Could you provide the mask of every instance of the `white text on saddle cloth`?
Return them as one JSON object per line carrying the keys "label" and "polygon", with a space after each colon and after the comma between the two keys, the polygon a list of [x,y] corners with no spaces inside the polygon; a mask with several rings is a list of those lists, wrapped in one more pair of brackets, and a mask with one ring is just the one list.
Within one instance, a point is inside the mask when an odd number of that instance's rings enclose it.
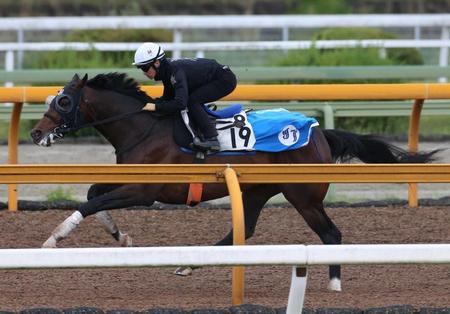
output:
{"label": "white text on saddle cloth", "polygon": [[218,132],[218,139],[220,143],[221,150],[231,151],[242,150],[247,150],[249,151],[254,150],[254,146],[256,142],[255,136],[252,127],[247,118],[245,111],[241,111],[241,112],[237,114],[230,118],[216,120],[216,128]]}

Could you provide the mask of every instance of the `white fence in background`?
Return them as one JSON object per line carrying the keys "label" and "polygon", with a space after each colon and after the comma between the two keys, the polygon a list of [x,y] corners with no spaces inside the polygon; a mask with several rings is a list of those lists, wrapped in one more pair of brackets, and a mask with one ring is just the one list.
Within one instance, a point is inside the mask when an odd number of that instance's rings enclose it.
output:
{"label": "white fence in background", "polygon": [[132,248],[72,248],[50,249],[0,249],[0,269],[64,268],[117,267],[156,267],[179,266],[197,266],[280,265],[293,266],[292,278],[286,313],[290,314],[302,312],[307,279],[306,266],[320,265],[353,264],[357,265],[370,264],[450,264],[450,244],[379,244],[375,245],[265,245],[243,246],[211,246]]}
{"label": "white fence in background", "polygon": [[[405,14],[399,15],[389,14],[375,15],[229,15],[203,16],[118,16],[96,17],[34,17],[0,18],[0,31],[17,31],[17,42],[24,43],[24,31],[47,31],[81,29],[168,29],[173,31],[173,46],[167,50],[172,50],[174,58],[181,58],[181,53],[186,47],[178,44],[183,43],[183,30],[196,29],[280,29],[280,38],[282,42],[289,42],[289,30],[294,29],[303,29],[341,27],[408,28],[413,30],[414,40],[424,46],[413,46],[411,42],[402,44],[411,47],[440,47],[440,65],[448,65],[448,52],[449,46],[447,42],[450,38],[450,14]],[[440,39],[433,43],[421,40],[423,28],[440,28]],[[291,47],[307,45],[306,43],[292,42],[282,46],[277,41],[272,44],[261,43],[261,47],[252,49],[300,49]],[[18,65],[22,62],[22,50],[18,48]],[[220,49],[216,47],[215,50],[224,50],[232,44],[225,42]],[[208,49],[196,49],[190,48],[189,50],[203,51]],[[264,48],[268,46],[280,48]],[[255,42],[253,47],[258,47]]]}
{"label": "white fence in background", "polygon": [[[182,51],[195,51],[197,57],[204,57],[205,51],[229,51],[270,50],[288,50],[309,49],[313,47],[320,49],[351,48],[358,47],[372,47],[379,48],[381,56],[385,54],[385,49],[396,48],[440,48],[441,52],[439,62],[440,66],[448,66],[448,50],[450,47],[450,40],[321,40],[319,41],[245,41],[223,42],[167,43],[160,43],[166,51],[173,51],[174,55],[178,52],[179,56]],[[55,42],[33,43],[17,43],[0,43],[0,51],[5,52],[5,70],[10,71],[14,71],[14,52],[33,51],[57,51],[66,50],[87,51],[95,49],[101,51],[133,51],[137,49],[141,43],[96,43],[74,42]]]}
{"label": "white fence in background", "polygon": [[23,17],[1,18],[0,30],[51,30],[60,29],[64,30],[79,29],[119,28],[128,29],[143,29],[147,28],[156,29],[207,29],[274,28],[312,28],[335,27],[406,27],[410,28],[433,27],[450,27],[450,14],[362,14],[352,15],[348,14],[324,15],[208,15],[138,16],[103,16],[93,17],[83,16],[61,17]]}

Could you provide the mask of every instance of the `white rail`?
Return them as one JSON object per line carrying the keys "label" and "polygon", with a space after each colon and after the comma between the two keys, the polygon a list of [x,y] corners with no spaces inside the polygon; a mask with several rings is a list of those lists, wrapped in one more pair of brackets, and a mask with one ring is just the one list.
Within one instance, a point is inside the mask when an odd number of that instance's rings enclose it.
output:
{"label": "white rail", "polygon": [[68,268],[107,267],[155,267],[178,266],[204,266],[211,265],[222,266],[245,265],[277,265],[300,266],[343,264],[450,264],[450,244],[378,244],[376,245],[266,245],[220,246],[159,247],[111,248],[72,248],[50,249],[0,249],[0,269],[43,268]]}
{"label": "white rail", "polygon": [[303,305],[307,276],[306,266],[317,265],[356,264],[450,264],[450,244],[379,244],[375,245],[280,245],[272,246],[266,245],[244,246],[212,246],[133,248],[80,248],[46,249],[0,249],[0,269],[59,268],[116,267],[154,267],[177,266],[205,266],[210,265],[223,266],[246,265],[286,265],[293,266],[291,285],[286,314],[301,313]]}
{"label": "white rail", "polygon": [[[222,51],[245,50],[261,50],[308,49],[312,47],[323,49],[348,48],[360,47],[393,48],[446,48],[450,47],[450,40],[372,40],[369,39],[365,40],[327,40],[311,41],[307,40],[293,41],[248,41],[214,42],[192,42],[176,43],[166,42],[160,43],[165,50],[172,51],[178,50],[191,51]],[[71,50],[85,51],[94,49],[102,51],[134,51],[142,43],[98,42],[91,43],[81,42],[62,42],[24,43],[6,42],[0,44],[0,51],[57,51],[66,49]]]}
{"label": "white rail", "polygon": [[[400,15],[390,14],[371,14],[369,15],[231,15],[196,16],[189,15],[171,16],[144,16],[70,17],[32,17],[0,18],[0,31],[16,31],[18,42],[23,42],[24,31],[34,31],[43,30],[47,31],[81,29],[169,29],[173,31],[173,44],[181,43],[183,39],[183,30],[192,29],[243,29],[247,28],[262,29],[280,29],[280,40],[289,41],[289,29],[301,29],[337,27],[380,27],[413,28],[415,41],[421,38],[421,28],[439,28],[441,33],[441,40],[449,40],[450,14],[404,14]],[[448,53],[448,46],[441,46],[440,59],[440,65],[447,65]],[[181,57],[181,49],[173,49],[175,58]],[[21,62],[22,50],[19,50],[19,69]]]}
{"label": "white rail", "polygon": [[110,16],[88,17],[84,16],[64,17],[27,17],[1,18],[0,30],[59,30],[113,28],[130,29],[209,29],[213,28],[217,29],[266,28],[312,28],[335,27],[405,27],[409,28],[420,27],[450,27],[450,14],[361,14],[359,15],[208,15],[146,16]]}
{"label": "white rail", "polygon": [[[379,48],[382,50],[392,48],[439,48],[441,52],[439,60],[439,66],[448,66],[448,50],[450,46],[450,40],[372,40],[368,39],[366,40],[349,40],[293,41],[244,41],[222,42],[184,42],[175,43],[171,42],[161,43],[165,50],[174,52],[174,56],[176,55],[181,56],[181,51],[196,51],[196,57],[203,57],[205,51],[231,51],[254,50],[282,50],[307,49],[314,47],[321,49],[349,48],[360,47],[372,47]],[[25,51],[58,51],[65,50],[88,51],[93,49],[101,51],[134,51],[139,47],[140,43],[125,43],[109,42],[105,43],[67,42],[22,43],[10,42],[0,43],[0,51],[6,52],[5,57],[5,68],[10,71],[14,68],[14,51],[22,52]]]}

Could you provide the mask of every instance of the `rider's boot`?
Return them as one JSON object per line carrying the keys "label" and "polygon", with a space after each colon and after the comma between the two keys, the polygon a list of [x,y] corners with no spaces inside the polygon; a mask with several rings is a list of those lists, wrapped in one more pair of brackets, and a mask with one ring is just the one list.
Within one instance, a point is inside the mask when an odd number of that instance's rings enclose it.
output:
{"label": "rider's boot", "polygon": [[198,137],[194,138],[194,145],[201,149],[208,150],[212,152],[216,152],[220,151],[220,144],[217,138],[217,136],[212,136],[214,137],[205,138],[204,142],[203,140],[202,142]]}

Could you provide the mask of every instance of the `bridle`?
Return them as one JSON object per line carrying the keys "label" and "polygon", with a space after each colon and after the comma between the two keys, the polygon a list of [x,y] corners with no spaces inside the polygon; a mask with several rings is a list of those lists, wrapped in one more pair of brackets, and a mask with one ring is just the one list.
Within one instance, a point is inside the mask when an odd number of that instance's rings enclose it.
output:
{"label": "bridle", "polygon": [[65,93],[63,88],[58,94],[52,101],[50,104],[50,108],[56,111],[61,117],[59,121],[54,117],[46,112],[44,116],[51,120],[54,123],[59,125],[52,131],[59,137],[61,137],[66,133],[80,129],[86,126],[83,116],[80,111],[80,106],[79,106],[82,95],[82,91],[77,92],[74,96]]}
{"label": "bridle", "polygon": [[[129,117],[137,113],[148,112],[148,111],[140,109],[124,113],[100,120],[89,122],[86,121],[80,109],[80,104],[83,97],[83,87],[73,95],[67,94],[64,89],[60,91],[58,95],[54,98],[50,104],[50,108],[56,111],[61,117],[59,121],[54,117],[46,112],[44,116],[51,120],[54,124],[59,124],[52,132],[56,137],[61,138],[67,133],[79,130],[88,127],[96,126],[121,120]],[[117,151],[116,149],[116,156],[130,150],[136,146],[150,135],[155,123],[153,123],[148,130],[134,142],[126,147]]]}
{"label": "bridle", "polygon": [[117,121],[141,112],[146,112],[141,109],[124,113],[104,119],[91,122],[86,121],[80,109],[80,105],[83,94],[83,87],[73,95],[65,93],[64,89],[60,92],[50,104],[50,108],[54,110],[59,114],[61,118],[59,121],[54,117],[47,113],[43,115],[56,124],[60,124],[52,131],[61,138],[64,134],[85,128]]}

